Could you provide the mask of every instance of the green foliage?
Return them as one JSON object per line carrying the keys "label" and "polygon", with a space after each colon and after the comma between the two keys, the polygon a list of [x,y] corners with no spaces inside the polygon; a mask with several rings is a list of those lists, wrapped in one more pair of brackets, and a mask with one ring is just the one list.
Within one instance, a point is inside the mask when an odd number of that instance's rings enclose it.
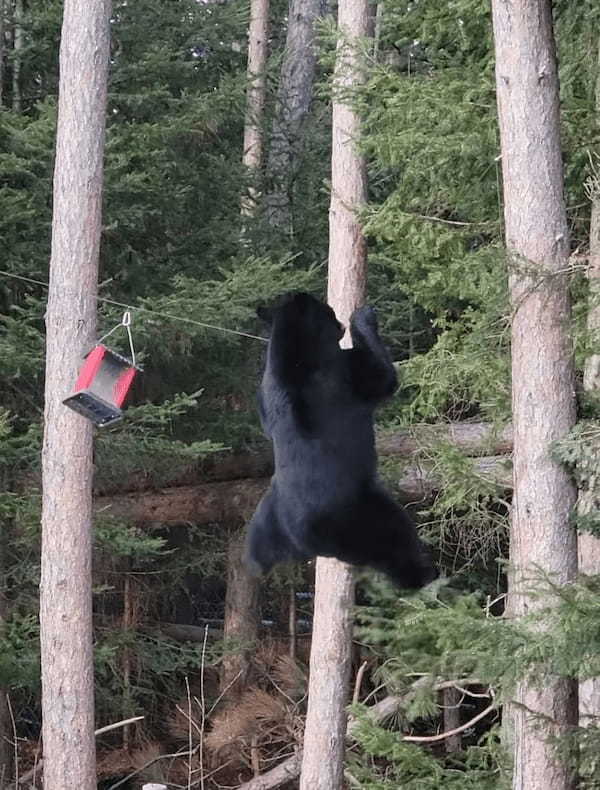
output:
{"label": "green foliage", "polygon": [[[384,5],[379,62],[372,66],[361,103],[365,113],[363,145],[370,158],[371,204],[365,218],[373,249],[371,260],[386,286],[381,298],[397,359],[405,359],[407,334],[411,349],[401,374],[408,394],[402,411],[406,420],[467,416],[477,412],[488,418],[506,417],[510,407],[509,386],[506,273],[499,247],[502,214],[492,65],[489,10],[470,0],[441,7],[436,3],[393,0]],[[398,322],[398,309],[407,312],[407,301],[411,319],[408,326]],[[392,297],[385,295],[392,282]]]}
{"label": "green foliage", "polygon": [[[160,701],[177,699],[180,692],[182,678],[197,672],[200,665],[202,645],[188,643],[182,644],[170,640],[161,633],[155,634],[138,630],[106,632],[95,648],[95,668],[97,689],[96,700],[97,716],[110,716],[112,711],[121,710],[124,716],[138,715],[141,709],[149,719],[160,710]],[[135,679],[129,683],[123,677],[121,658],[124,650],[132,651],[135,657],[136,672]],[[220,655],[214,645],[209,645],[205,660],[207,665],[212,664]]]}
{"label": "green foliage", "polygon": [[404,742],[399,734],[374,725],[364,713],[357,727],[357,736],[364,750],[359,756],[353,755],[350,760],[350,773],[365,790],[395,790],[400,787],[407,790],[438,790],[443,787],[458,790],[502,790],[510,788],[510,775],[505,754],[500,750],[497,734],[493,731],[483,738],[480,744],[468,747],[464,752],[444,760],[439,759],[429,751],[418,745]]}
{"label": "green foliage", "polygon": [[584,420],[578,423],[566,438],[555,444],[553,451],[555,458],[566,465],[571,472],[580,492],[580,505],[573,517],[578,530],[600,537],[600,482],[598,478],[598,459],[600,452],[600,427],[597,422]]}
{"label": "green foliage", "polygon": [[[281,238],[260,214],[242,223],[239,206],[251,180],[241,164],[248,3],[148,2],[114,4],[101,259],[100,298],[134,306],[134,340],[144,369],[124,421],[96,435],[96,492],[111,493],[135,485],[161,486],[195,473],[206,454],[248,444],[260,435],[253,399],[264,342],[221,332],[222,327],[261,336],[255,306],[290,288],[324,293],[329,187],[331,74],[336,40],[329,20],[322,23],[320,87],[305,127],[302,151],[292,189],[294,236]],[[509,317],[507,268],[502,251],[502,205],[489,6],[476,0],[384,0],[377,56],[362,42],[365,87],[351,97],[363,117],[362,148],[368,157],[370,202],[363,215],[370,246],[369,301],[377,306],[382,330],[401,372],[402,388],[380,414],[386,426],[476,417],[500,423],[510,417]],[[452,583],[411,599],[400,599],[377,580],[371,580],[372,604],[361,609],[362,635],[382,664],[375,677],[407,697],[400,717],[402,727],[425,728],[438,712],[435,685],[440,678],[475,679],[494,688],[499,705],[520,673],[599,674],[598,581],[591,578],[557,591],[549,579],[531,579],[540,595],[540,613],[517,626],[498,617],[503,589],[507,507],[501,487],[448,444],[418,454],[440,480],[441,492],[422,515],[424,529]],[[111,720],[141,710],[162,724],[163,702],[179,695],[183,674],[199,671],[199,645],[177,645],[153,627],[181,609],[181,597],[194,613],[212,584],[222,598],[226,530],[216,525],[147,530],[101,516],[96,523],[94,595],[99,716]],[[39,575],[39,461],[42,425],[45,288],[0,276],[0,535],[8,613],[0,640],[0,683],[13,687],[17,705],[38,691],[36,612]],[[25,114],[12,112],[9,57],[0,123],[0,227],[4,271],[42,281],[48,280],[61,2],[27,2],[22,74]],[[600,144],[594,93],[600,11],[593,0],[554,3],[560,54],[565,185],[574,250],[587,251],[589,206],[583,187],[590,173],[588,153]],[[466,734],[466,750],[450,758],[361,718],[359,752],[351,758],[350,772],[363,788],[504,788],[509,775],[493,729],[487,738]],[[591,504],[577,515],[577,527],[600,535],[595,470],[599,449],[596,424],[587,421],[556,449]],[[270,128],[286,26],[287,2],[272,4],[265,131]],[[578,366],[598,342],[584,332],[590,294],[577,262],[572,277]],[[582,748],[581,782],[590,789],[597,778],[597,732],[573,733]],[[134,587],[137,620],[124,628],[124,578]],[[123,308],[100,302],[99,334],[115,324]],[[271,598],[288,591],[288,569],[269,578]],[[124,656],[133,656],[134,673],[124,681]],[[212,642],[207,660],[218,660],[222,646]],[[128,353],[125,337],[116,336],[115,347]],[[395,458],[387,470],[396,476],[401,463]]]}
{"label": "green foliage", "polygon": [[153,480],[158,485],[168,485],[169,480],[176,480],[185,470],[195,466],[203,456],[223,449],[222,445],[207,440],[187,442],[177,439],[174,435],[174,426],[177,419],[198,409],[201,392],[190,396],[182,394],[156,405],[148,403],[128,409],[126,420],[109,429],[99,433],[95,446],[95,456],[97,467],[95,486],[97,490],[116,490],[134,476],[145,480],[146,487],[151,487]]}
{"label": "green foliage", "polygon": [[474,459],[468,458],[454,446],[440,442],[428,455],[427,463],[434,469],[440,480],[439,492],[430,506],[422,510],[422,515],[436,539],[436,545],[449,574],[460,575],[462,583],[466,589],[490,588],[496,575],[496,591],[501,570],[497,562],[504,554],[507,543],[507,516],[508,508],[501,480],[511,473],[511,460],[492,462],[493,469],[478,471]]}
{"label": "green foliage", "polygon": [[[583,577],[569,586],[556,585],[551,578],[539,572],[524,580],[529,594],[537,602],[529,614],[514,622],[494,615],[499,599],[482,603],[480,595],[463,595],[442,584],[409,599],[398,599],[388,585],[373,583],[374,604],[358,609],[361,640],[368,643],[381,660],[376,678],[392,693],[404,696],[400,720],[404,729],[437,715],[436,684],[442,679],[455,680],[460,687],[476,684],[492,688],[498,703],[512,700],[517,680],[525,676],[534,685],[543,684],[546,674],[569,678],[597,677],[600,673],[600,629],[598,625],[598,595],[600,591],[600,577]],[[426,761],[422,769],[427,777],[442,775],[448,767],[421,749],[403,742],[398,734],[375,726],[365,718],[358,739],[367,756],[385,758],[385,770],[375,761],[367,769],[364,756],[357,758],[365,776],[374,777],[368,787],[393,787],[377,783],[384,776],[410,776],[419,769],[419,760]],[[493,733],[484,745],[476,743],[474,753],[469,745],[458,759],[466,772],[461,779],[466,787],[486,765],[491,772],[489,777],[484,773],[480,781],[499,781],[489,787],[503,787],[508,775],[502,766],[505,762],[498,749],[491,753],[487,750],[495,743]],[[591,732],[573,731],[569,743],[558,743],[556,748],[567,749],[580,742],[585,756],[580,768],[585,787],[592,787],[599,770],[592,750],[599,740],[593,727]],[[470,755],[484,759],[478,770],[470,761]]]}
{"label": "green foliage", "polygon": [[[596,626],[600,578],[584,576],[569,586],[558,585],[538,571],[525,581],[528,592],[536,601],[536,608],[516,622],[492,614],[493,607],[498,601],[482,603],[479,595],[463,595],[442,586],[438,592],[426,592],[409,599],[394,599],[392,591],[377,587],[377,605],[361,607],[358,611],[361,634],[385,659],[379,674],[387,687],[398,693],[406,692],[416,675],[431,679],[430,692],[438,678],[470,680],[494,687],[498,701],[510,699],[517,680],[525,674],[534,683],[542,683],[544,672],[564,677],[596,677],[600,672],[600,627]],[[426,685],[423,681],[420,697],[411,719],[427,713]]]}
{"label": "green foliage", "polygon": [[115,557],[134,557],[138,560],[151,559],[159,560],[164,553],[165,540],[161,537],[154,537],[143,532],[140,528],[130,527],[112,519],[99,519],[95,526],[95,541],[100,549],[109,552]]}
{"label": "green foliage", "polygon": [[[385,594],[379,589],[379,606],[359,608],[358,616],[362,634],[373,648],[382,652],[386,659],[381,667],[380,676],[388,688],[398,692],[405,691],[412,678],[422,675],[431,677],[430,696],[435,678],[461,679],[474,677],[483,684],[497,683],[508,670],[505,656],[513,653],[522,643],[522,637],[499,618],[487,617],[478,595],[459,595],[454,591],[442,592],[439,597],[435,594],[425,593],[410,599],[393,599],[391,593]],[[415,714],[419,715],[424,712],[424,685]]]}
{"label": "green foliage", "polygon": [[39,630],[37,619],[34,615],[20,615],[16,614],[4,626],[0,635],[0,686],[14,690],[20,689],[37,690],[39,679],[39,645],[38,640]]}

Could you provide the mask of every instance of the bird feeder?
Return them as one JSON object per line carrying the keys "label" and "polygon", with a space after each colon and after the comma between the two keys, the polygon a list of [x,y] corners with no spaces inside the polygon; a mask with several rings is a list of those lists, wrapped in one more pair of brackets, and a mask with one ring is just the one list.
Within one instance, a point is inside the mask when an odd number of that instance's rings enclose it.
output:
{"label": "bird feeder", "polygon": [[[131,387],[136,374],[140,369],[135,363],[135,353],[130,329],[131,319],[130,313],[126,311],[120,324],[115,327],[100,339],[96,345],[86,357],[78,377],[73,394],[62,402],[75,411],[91,420],[96,425],[102,427],[118,421],[123,415],[122,406]],[[102,340],[122,325],[127,330],[131,351],[131,360],[102,344]]]}
{"label": "bird feeder", "polygon": [[62,402],[100,427],[105,426],[117,421],[123,417],[122,405],[131,387],[138,368],[128,359],[103,345],[99,344],[87,355],[77,380],[74,393]]}

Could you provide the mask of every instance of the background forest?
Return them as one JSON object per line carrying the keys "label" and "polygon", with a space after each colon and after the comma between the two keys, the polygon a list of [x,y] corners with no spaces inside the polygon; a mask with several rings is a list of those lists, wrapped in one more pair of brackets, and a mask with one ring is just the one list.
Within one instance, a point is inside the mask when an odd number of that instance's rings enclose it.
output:
{"label": "background forest", "polygon": [[[135,787],[152,780],[187,788],[188,765],[175,755],[200,735],[200,746],[189,759],[205,788],[240,787],[291,756],[302,735],[312,612],[313,567],[278,569],[256,585],[240,566],[240,532],[263,488],[271,463],[254,404],[264,342],[255,307],[284,291],[298,288],[325,296],[329,206],[331,73],[336,39],[329,6],[319,0],[271,0],[265,106],[258,120],[265,154],[258,172],[243,163],[249,6],[241,0],[113,3],[98,333],[110,330],[132,305],[134,343],[143,369],[124,422],[98,433],[95,445],[95,521],[94,592],[97,727],[143,714],[144,720],[99,737],[98,787]],[[404,598],[371,573],[360,573],[353,680],[354,710],[346,778],[349,787],[420,790],[509,787],[510,767],[500,741],[501,709],[520,673],[543,664],[561,676],[600,676],[599,579],[590,576],[561,591],[548,629],[511,624],[504,618],[511,474],[510,314],[503,242],[502,187],[490,8],[477,0],[384,0],[372,6],[372,36],[363,46],[364,83],[351,97],[363,120],[362,148],[368,163],[369,202],[362,218],[369,248],[368,302],[374,305],[401,379],[400,390],[378,415],[380,471],[398,499],[410,505],[445,577],[420,595]],[[0,790],[31,769],[37,756],[41,723],[38,616],[40,488],[45,329],[62,2],[55,0],[0,0]],[[581,421],[572,437],[555,451],[575,472],[580,488],[594,490],[598,409],[582,385],[585,360],[598,350],[587,332],[590,213],[599,193],[600,7],[592,0],[560,0],[553,5],[560,64],[565,185],[572,252],[570,274]],[[600,787],[600,736],[595,726],[578,729],[556,748],[579,749],[579,788]],[[305,18],[316,19],[315,63],[295,49]],[[600,534],[595,506],[576,525]],[[126,334],[111,335],[111,345],[128,353]]]}

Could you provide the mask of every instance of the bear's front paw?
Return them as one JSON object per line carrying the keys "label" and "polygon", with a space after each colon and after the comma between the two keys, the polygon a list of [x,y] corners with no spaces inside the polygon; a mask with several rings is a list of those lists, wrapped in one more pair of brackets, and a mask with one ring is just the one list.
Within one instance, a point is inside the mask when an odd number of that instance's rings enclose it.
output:
{"label": "bear's front paw", "polygon": [[377,317],[374,308],[369,305],[365,305],[354,311],[351,320],[351,326],[354,327],[360,331],[362,328],[374,330],[376,331],[378,327]]}

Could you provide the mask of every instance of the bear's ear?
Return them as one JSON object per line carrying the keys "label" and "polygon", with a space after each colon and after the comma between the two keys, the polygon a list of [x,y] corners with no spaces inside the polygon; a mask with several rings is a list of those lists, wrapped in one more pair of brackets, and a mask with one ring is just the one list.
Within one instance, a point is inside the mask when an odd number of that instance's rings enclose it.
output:
{"label": "bear's ear", "polygon": [[269,326],[271,326],[273,322],[273,309],[265,306],[259,306],[256,311],[257,316],[265,323]]}

